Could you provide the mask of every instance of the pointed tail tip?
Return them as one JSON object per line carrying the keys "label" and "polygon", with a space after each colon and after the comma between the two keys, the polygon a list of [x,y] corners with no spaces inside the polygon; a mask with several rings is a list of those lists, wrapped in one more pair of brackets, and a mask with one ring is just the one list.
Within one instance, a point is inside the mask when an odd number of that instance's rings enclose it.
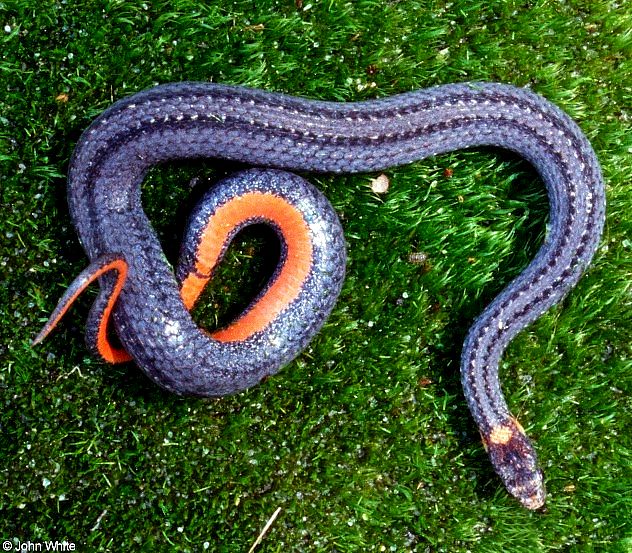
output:
{"label": "pointed tail tip", "polygon": [[45,324],[41,329],[37,335],[31,340],[30,345],[32,347],[34,347],[41,343],[49,334],[55,326],[53,319],[51,317]]}
{"label": "pointed tail tip", "polygon": [[44,332],[44,329],[38,333],[31,341],[30,343],[30,347],[34,347],[41,343],[45,338],[48,333],[49,332]]}

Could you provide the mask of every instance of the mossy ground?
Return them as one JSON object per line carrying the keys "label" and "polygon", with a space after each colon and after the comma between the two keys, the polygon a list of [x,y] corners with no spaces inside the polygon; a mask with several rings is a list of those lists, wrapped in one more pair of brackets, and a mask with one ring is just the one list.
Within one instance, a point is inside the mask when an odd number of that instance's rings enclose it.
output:
{"label": "mossy ground", "polygon": [[[537,1],[244,1],[203,3],[195,0],[118,1],[0,1],[0,359],[0,538],[19,542],[69,539],[81,551],[247,551],[274,510],[282,508],[258,551],[406,551],[437,552],[632,551],[632,382],[631,339],[632,9],[625,2]],[[463,336],[476,314],[532,258],[545,232],[547,205],[544,189],[530,166],[499,151],[459,152],[388,171],[392,189],[378,198],[369,189],[370,176],[309,177],[329,196],[345,225],[349,255],[348,277],[334,315],[306,352],[274,378],[240,395],[208,401],[176,398],[156,388],[132,365],[109,367],[88,356],[81,337],[90,297],[84,298],[45,344],[33,350],[28,344],[65,287],[87,263],[69,219],[64,195],[68,158],[81,131],[112,101],[159,82],[204,80],[253,86],[323,99],[352,101],[454,81],[495,80],[533,87],[576,118],[598,151],[607,184],[608,216],[604,238],[592,268],[566,300],[521,334],[504,355],[502,376],[509,403],[536,442],[550,494],[546,513],[526,512],[508,497],[486,459],[460,389],[457,365]],[[226,167],[210,162],[176,164],[153,171],[144,189],[146,207],[172,259],[188,202],[188,183],[218,176]],[[208,294],[210,319],[244,300],[243,289],[257,286],[255,253],[267,249],[257,237],[248,236],[232,250],[220,280]],[[426,254],[424,264],[410,263],[410,253]]]}

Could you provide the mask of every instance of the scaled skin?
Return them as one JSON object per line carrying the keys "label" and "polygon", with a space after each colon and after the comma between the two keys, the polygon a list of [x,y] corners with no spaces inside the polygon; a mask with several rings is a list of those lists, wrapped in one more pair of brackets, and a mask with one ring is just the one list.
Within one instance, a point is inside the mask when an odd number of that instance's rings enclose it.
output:
{"label": "scaled skin", "polygon": [[[140,185],[148,169],[167,160],[214,157],[291,170],[347,173],[382,170],[447,152],[479,146],[494,146],[514,151],[533,164],[547,188],[551,207],[548,237],[533,261],[481,314],[468,333],[461,358],[461,376],[465,397],[496,469],[509,491],[528,508],[537,508],[545,496],[535,454],[523,432],[515,429],[498,380],[498,363],[508,343],[521,330],[557,302],[575,285],[595,253],[604,224],[605,198],[600,168],[593,150],[578,126],[560,110],[531,91],[500,84],[472,83],[446,85],[361,103],[319,102],[256,90],[205,83],[179,83],[156,87],[117,102],[93,123],[80,139],[70,164],[68,192],[71,216],[91,261],[107,254],[124,255],[129,265],[128,277],[113,311],[113,323],[124,347],[152,381],[175,393],[203,396],[230,394],[252,386],[293,358],[322,324],[321,312],[330,312],[336,293],[315,301],[316,309],[292,307],[282,327],[273,322],[266,329],[266,338],[253,337],[238,343],[214,340],[196,327],[180,298],[177,284],[140,204]],[[344,270],[336,271],[335,255],[322,275],[323,290],[338,289]],[[328,221],[316,235],[343,242],[336,223]]]}

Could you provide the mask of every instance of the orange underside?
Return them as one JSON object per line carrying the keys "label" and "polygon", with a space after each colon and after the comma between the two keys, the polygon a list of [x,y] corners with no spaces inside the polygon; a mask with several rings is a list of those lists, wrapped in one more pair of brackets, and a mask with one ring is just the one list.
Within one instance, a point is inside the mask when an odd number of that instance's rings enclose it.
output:
{"label": "orange underside", "polygon": [[313,250],[308,228],[301,213],[284,199],[269,193],[249,192],[232,200],[220,207],[204,229],[198,248],[195,272],[191,272],[183,281],[181,287],[181,296],[187,309],[191,310],[202,292],[219,260],[224,245],[233,229],[245,221],[256,217],[272,223],[279,229],[284,238],[287,252],[285,261],[276,279],[256,304],[227,327],[210,334],[215,339],[226,342],[244,340],[269,325],[291,302],[297,298],[311,270]]}
{"label": "orange underside", "polygon": [[85,270],[71,285],[60,301],[50,318],[40,332],[33,341],[34,345],[42,341],[57,325],[80,294],[94,281],[109,271],[117,271],[117,280],[99,320],[95,345],[98,351],[105,361],[112,363],[118,363],[128,361],[133,358],[123,349],[115,346],[110,342],[108,335],[108,324],[111,317],[112,310],[126,280],[128,267],[126,262],[122,257],[100,265],[96,262]]}
{"label": "orange underside", "polygon": [[100,354],[107,362],[114,363],[119,363],[129,361],[133,358],[122,348],[113,346],[108,337],[108,323],[111,317],[111,312],[122,289],[127,275],[127,263],[122,259],[114,262],[106,266],[98,273],[93,276],[95,278],[110,270],[117,270],[118,276],[114,289],[108,300],[107,304],[100,321],[97,338],[97,347]]}
{"label": "orange underside", "polygon": [[[214,268],[218,262],[222,249],[233,229],[249,219],[258,218],[275,224],[283,235],[286,246],[286,256],[285,261],[276,279],[254,306],[227,327],[210,334],[215,339],[226,342],[244,340],[269,325],[299,294],[311,270],[313,250],[308,228],[301,213],[284,199],[269,193],[251,192],[235,198],[218,209],[203,231],[194,272],[188,274],[181,287],[181,295],[187,309],[191,309],[208,282]],[[133,359],[123,348],[112,345],[108,336],[108,326],[113,308],[126,280],[128,267],[124,259],[120,258],[103,264],[79,277],[63,297],[50,319],[33,341],[34,345],[42,341],[56,325],[79,295],[95,280],[107,272],[114,270],[117,274],[117,280],[100,319],[96,340],[96,347],[105,361],[115,364]]]}

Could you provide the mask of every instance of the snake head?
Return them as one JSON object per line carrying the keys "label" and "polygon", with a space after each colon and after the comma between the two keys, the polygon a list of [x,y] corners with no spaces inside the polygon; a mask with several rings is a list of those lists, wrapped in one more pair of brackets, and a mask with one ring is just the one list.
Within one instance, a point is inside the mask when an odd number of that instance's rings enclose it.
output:
{"label": "snake head", "polygon": [[540,509],[544,504],[546,494],[543,480],[543,474],[538,465],[537,456],[533,447],[520,424],[513,417],[500,424],[493,426],[487,434],[483,436],[483,442],[493,465],[508,491],[525,507],[532,510]]}

